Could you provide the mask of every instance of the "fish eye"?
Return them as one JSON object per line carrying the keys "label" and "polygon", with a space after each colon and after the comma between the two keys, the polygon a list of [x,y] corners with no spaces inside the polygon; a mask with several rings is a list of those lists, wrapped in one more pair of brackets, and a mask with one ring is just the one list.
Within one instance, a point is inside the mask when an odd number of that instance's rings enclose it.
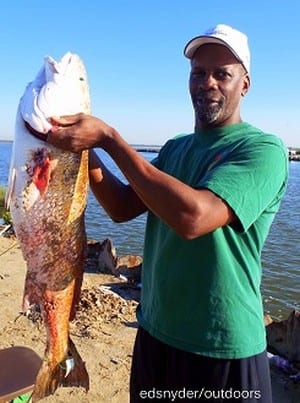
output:
{"label": "fish eye", "polygon": [[81,81],[85,81],[83,77],[80,77],[79,80]]}

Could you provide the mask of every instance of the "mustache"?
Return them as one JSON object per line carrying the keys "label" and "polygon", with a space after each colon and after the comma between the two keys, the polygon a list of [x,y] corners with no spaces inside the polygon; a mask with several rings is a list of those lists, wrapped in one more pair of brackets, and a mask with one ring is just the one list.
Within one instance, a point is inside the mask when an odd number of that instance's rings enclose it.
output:
{"label": "mustache", "polygon": [[222,105],[224,103],[225,99],[225,97],[223,96],[216,96],[216,95],[204,92],[199,92],[194,98],[195,101],[201,103],[206,103],[215,102]]}

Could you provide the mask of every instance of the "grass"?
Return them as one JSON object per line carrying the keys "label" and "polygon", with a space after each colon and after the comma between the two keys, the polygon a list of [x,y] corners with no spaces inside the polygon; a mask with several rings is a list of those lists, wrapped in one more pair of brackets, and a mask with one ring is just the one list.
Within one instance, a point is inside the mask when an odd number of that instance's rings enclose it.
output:
{"label": "grass", "polygon": [[10,212],[5,208],[5,200],[6,188],[2,186],[0,188],[0,218],[2,218],[5,224],[12,224],[12,220]]}

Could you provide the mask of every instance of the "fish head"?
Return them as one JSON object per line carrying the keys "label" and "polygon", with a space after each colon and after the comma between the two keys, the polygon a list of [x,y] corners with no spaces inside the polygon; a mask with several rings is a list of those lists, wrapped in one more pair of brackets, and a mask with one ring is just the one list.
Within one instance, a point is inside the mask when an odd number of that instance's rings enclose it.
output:
{"label": "fish head", "polygon": [[40,133],[46,133],[51,130],[52,126],[49,119],[53,116],[73,115],[81,112],[88,113],[90,110],[90,102],[86,71],[83,63],[80,57],[76,54],[68,52],[58,62],[50,56],[44,57],[44,64],[33,81],[27,86],[25,92],[20,101],[20,110],[22,118],[36,131]]}
{"label": "fish head", "polygon": [[[47,193],[49,183],[62,153],[62,151],[32,135],[25,122],[35,131],[39,133],[48,133],[52,126],[50,118],[54,116],[70,115],[82,112],[86,114],[90,113],[90,98],[86,72],[83,62],[78,55],[68,52],[58,62],[49,56],[45,56],[42,68],[38,72],[34,80],[27,85],[18,107],[15,126],[15,134],[7,194],[7,206],[12,208],[12,200],[14,200],[14,206],[18,206],[18,210],[27,211]],[[84,161],[87,165],[87,156]]]}

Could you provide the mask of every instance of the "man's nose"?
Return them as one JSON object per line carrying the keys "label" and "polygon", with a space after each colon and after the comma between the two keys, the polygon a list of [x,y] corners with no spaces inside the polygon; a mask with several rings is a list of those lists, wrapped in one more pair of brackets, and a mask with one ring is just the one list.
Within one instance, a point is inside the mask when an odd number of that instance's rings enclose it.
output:
{"label": "man's nose", "polygon": [[217,84],[217,80],[214,77],[212,73],[208,73],[203,76],[201,81],[200,82],[200,88],[205,89],[203,90],[208,90],[212,88],[215,88]]}

